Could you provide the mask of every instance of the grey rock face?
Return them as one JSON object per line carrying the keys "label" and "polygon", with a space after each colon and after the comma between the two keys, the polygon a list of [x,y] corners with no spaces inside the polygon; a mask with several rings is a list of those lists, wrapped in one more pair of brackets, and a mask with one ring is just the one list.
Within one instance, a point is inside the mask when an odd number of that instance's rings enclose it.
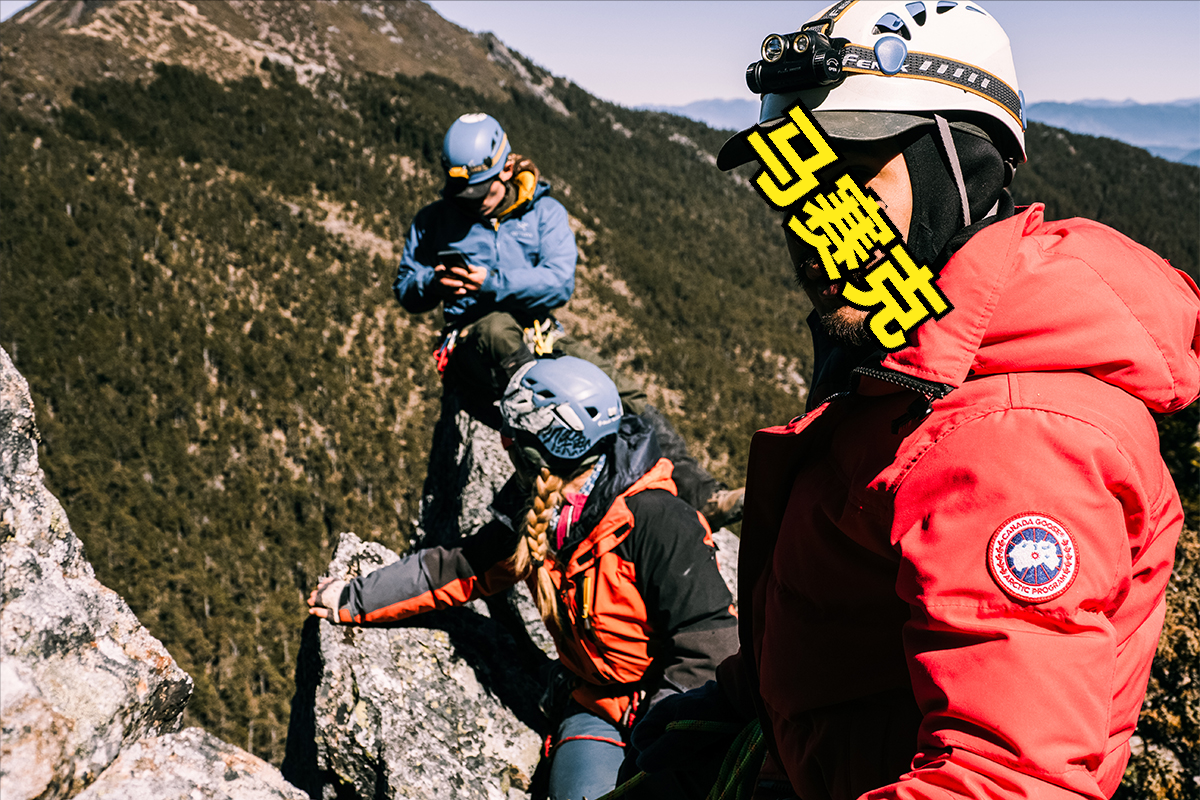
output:
{"label": "grey rock face", "polygon": [[[303,640],[283,775],[315,797],[500,799],[524,797],[538,763],[545,723],[536,705],[541,691],[512,639],[500,624],[469,607],[423,614],[410,625],[384,628],[340,626],[310,618]],[[354,534],[343,534],[328,574],[353,577],[391,563],[399,557],[381,546],[362,542]]]}
{"label": "grey rock face", "polygon": [[144,629],[122,599],[97,581],[59,502],[46,490],[38,463],[34,411],[27,384],[4,351],[0,350],[0,645],[0,792],[6,800],[69,797],[79,791],[116,758],[123,746],[141,737],[174,731],[193,686],[190,677],[180,670],[162,644]]}
{"label": "grey rock face", "polygon": [[154,798],[193,798],[200,800],[308,800],[308,796],[285,781],[277,770],[266,762],[198,728],[189,728],[181,732],[143,739],[123,749],[120,755],[94,783],[77,796],[77,800],[150,800]]}
{"label": "grey rock face", "polygon": [[712,533],[717,552],[717,563],[719,571],[733,597],[733,601],[736,608],[738,595],[738,560],[740,540],[729,530],[722,528]]}
{"label": "grey rock face", "polygon": [[285,782],[279,772],[263,761],[196,728],[175,734],[193,684],[158,640],[142,627],[124,600],[97,581],[61,506],[45,487],[37,456],[38,433],[27,383],[0,348],[0,700],[0,796],[7,800],[46,800],[76,796],[90,800],[148,800],[181,798],[247,800],[304,800],[305,795]]}
{"label": "grey rock face", "polygon": [[[451,546],[462,537],[470,535],[492,519],[491,502],[513,472],[512,463],[502,447],[498,433],[461,410],[456,396],[448,391],[444,396],[441,416],[434,430],[430,461],[421,504],[421,521],[412,540],[413,549],[437,546]],[[554,645],[528,592],[522,586],[486,599],[486,612],[508,629],[522,649],[536,648],[549,655],[554,655]]]}
{"label": "grey rock face", "polygon": [[446,546],[471,533],[493,518],[489,507],[495,494],[513,473],[512,465],[501,444],[499,434],[461,410],[456,396],[448,391],[444,396],[441,415],[433,433],[430,461],[420,511],[421,519],[413,540],[413,547]]}

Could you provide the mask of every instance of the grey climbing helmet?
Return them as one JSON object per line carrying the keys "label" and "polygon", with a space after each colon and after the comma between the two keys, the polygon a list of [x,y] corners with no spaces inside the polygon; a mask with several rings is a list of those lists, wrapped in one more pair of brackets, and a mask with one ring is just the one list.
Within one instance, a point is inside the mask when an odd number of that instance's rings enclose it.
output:
{"label": "grey climbing helmet", "polygon": [[558,473],[564,466],[578,466],[596,455],[597,445],[617,433],[623,409],[616,386],[604,372],[590,362],[570,356],[537,359],[522,366],[511,378],[500,404],[503,421],[502,435],[512,438],[522,449],[535,449],[544,465]]}

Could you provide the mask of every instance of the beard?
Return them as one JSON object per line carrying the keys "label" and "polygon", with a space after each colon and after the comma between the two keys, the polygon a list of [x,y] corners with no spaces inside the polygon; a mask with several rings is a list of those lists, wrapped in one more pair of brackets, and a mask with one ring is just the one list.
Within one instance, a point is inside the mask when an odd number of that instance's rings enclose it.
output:
{"label": "beard", "polygon": [[848,305],[844,305],[829,311],[820,311],[819,316],[825,331],[831,339],[840,344],[853,347],[861,347],[874,341],[867,324],[867,312],[860,310]]}
{"label": "beard", "polygon": [[873,337],[867,326],[867,312],[855,308],[839,298],[834,305],[818,295],[811,281],[806,277],[805,266],[812,266],[815,270],[815,263],[806,265],[806,260],[798,258],[793,252],[793,267],[797,282],[806,292],[817,311],[823,327],[827,335],[838,344],[853,347],[859,347],[872,343]]}

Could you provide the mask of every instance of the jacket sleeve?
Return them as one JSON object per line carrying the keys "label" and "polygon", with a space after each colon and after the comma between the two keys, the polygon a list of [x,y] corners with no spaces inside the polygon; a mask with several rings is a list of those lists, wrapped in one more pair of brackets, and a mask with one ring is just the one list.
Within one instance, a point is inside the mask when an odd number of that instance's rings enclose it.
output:
{"label": "jacket sleeve", "polygon": [[479,597],[491,595],[508,588],[523,578],[506,568],[505,561],[516,547],[517,535],[504,524],[492,520],[457,548],[433,547],[414,552],[387,566],[350,581],[343,591],[338,610],[339,621],[343,623],[370,623],[393,622],[427,611],[464,604]]}
{"label": "jacket sleeve", "polygon": [[[1094,423],[1035,408],[1006,408],[983,414],[951,430],[919,457],[897,490],[892,537],[901,560],[897,589],[913,610],[903,636],[910,675],[922,718],[913,769],[896,783],[867,793],[866,798],[1038,797],[1048,798],[1108,797],[1117,788],[1128,756],[1128,739],[1136,723],[1165,612],[1164,594],[1182,518],[1175,489],[1150,443],[1157,443],[1149,416],[1141,409],[1143,429],[1119,440]],[[1044,600],[1020,583],[1003,590],[1000,583],[1033,562],[1024,546],[1009,551],[1000,532],[1029,529],[1029,518],[1060,527],[1074,552],[1037,551],[1052,564],[1033,583],[1049,586]],[[1044,581],[1055,570],[1073,572],[1065,587]]]}
{"label": "jacket sleeve", "polygon": [[715,678],[717,665],[738,649],[736,619],[732,610],[732,597],[717,567],[715,550],[710,533],[696,510],[665,490],[650,490],[631,496],[627,501],[636,523],[629,537],[635,569],[635,583],[644,601],[653,629],[661,637],[655,657],[664,674],[660,685],[651,695],[651,703],[670,693],[696,688]]}
{"label": "jacket sleeve", "polygon": [[427,210],[422,210],[414,219],[404,246],[393,288],[398,301],[409,313],[422,313],[435,309],[441,299],[432,287],[434,276],[434,264],[424,264],[416,258],[417,250],[427,232],[428,214]]}
{"label": "jacket sleeve", "polygon": [[479,291],[485,297],[490,296],[497,307],[505,311],[516,312],[544,309],[549,310],[564,306],[573,294],[577,253],[575,238],[570,228],[568,215],[562,204],[550,197],[541,197],[524,217],[537,226],[537,247],[527,260],[497,264]]}

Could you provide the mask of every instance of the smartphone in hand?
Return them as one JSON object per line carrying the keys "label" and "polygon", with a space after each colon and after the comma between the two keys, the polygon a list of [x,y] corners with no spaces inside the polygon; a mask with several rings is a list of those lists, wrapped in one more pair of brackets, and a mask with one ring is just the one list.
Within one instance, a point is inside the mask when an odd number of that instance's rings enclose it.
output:
{"label": "smartphone in hand", "polygon": [[454,250],[443,250],[438,253],[439,262],[448,269],[457,267],[465,271],[469,270],[469,266],[466,255],[460,251]]}

